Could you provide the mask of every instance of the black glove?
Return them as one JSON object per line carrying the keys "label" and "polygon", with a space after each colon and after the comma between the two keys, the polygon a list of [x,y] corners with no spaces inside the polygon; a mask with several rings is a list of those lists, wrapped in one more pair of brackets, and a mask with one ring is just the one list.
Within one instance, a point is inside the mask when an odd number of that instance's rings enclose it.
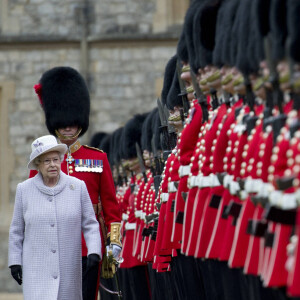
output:
{"label": "black glove", "polygon": [[19,285],[23,284],[22,283],[22,269],[21,265],[12,265],[14,266],[10,266],[11,272],[12,277],[16,280]]}
{"label": "black glove", "polygon": [[100,259],[99,255],[95,254],[90,254],[89,256],[88,254],[87,263],[87,271],[94,267],[98,266],[100,261]]}

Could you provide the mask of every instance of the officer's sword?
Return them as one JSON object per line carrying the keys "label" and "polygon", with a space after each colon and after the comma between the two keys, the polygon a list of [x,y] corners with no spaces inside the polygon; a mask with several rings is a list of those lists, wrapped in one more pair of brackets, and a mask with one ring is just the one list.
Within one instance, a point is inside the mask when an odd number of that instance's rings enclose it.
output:
{"label": "officer's sword", "polygon": [[113,276],[115,279],[117,290],[118,291],[114,291],[107,288],[100,282],[100,285],[102,289],[109,293],[113,295],[117,295],[118,297],[118,299],[122,299],[122,292],[120,288],[119,279],[117,271],[118,265],[124,261],[124,260],[121,256],[118,261],[113,257],[112,252],[112,250],[111,250],[106,254],[109,263],[114,264],[114,265],[116,269],[114,274],[113,275]]}

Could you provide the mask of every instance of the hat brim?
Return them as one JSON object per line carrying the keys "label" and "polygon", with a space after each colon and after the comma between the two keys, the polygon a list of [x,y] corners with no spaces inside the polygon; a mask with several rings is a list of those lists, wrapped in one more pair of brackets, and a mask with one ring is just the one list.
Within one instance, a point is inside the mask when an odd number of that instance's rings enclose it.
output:
{"label": "hat brim", "polygon": [[44,154],[55,151],[59,152],[62,156],[63,155],[67,152],[67,145],[63,144],[59,144],[59,145],[45,147],[42,152],[38,153],[31,154],[29,164],[28,162],[28,166],[27,164],[28,169],[33,170],[37,170],[37,168],[35,164],[34,165],[34,160]]}

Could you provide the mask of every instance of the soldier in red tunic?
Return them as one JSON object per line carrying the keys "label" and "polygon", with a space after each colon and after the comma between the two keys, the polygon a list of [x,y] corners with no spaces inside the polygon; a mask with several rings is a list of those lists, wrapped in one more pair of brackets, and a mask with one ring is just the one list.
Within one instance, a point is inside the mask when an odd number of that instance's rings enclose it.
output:
{"label": "soldier in red tunic", "polygon": [[[69,67],[56,67],[45,72],[41,78],[39,84],[35,85],[35,89],[45,114],[46,126],[51,134],[57,136],[60,141],[68,146],[68,151],[62,164],[62,171],[85,182],[101,229],[102,243],[103,247],[102,254],[105,250],[105,245],[111,249],[114,257],[118,258],[122,247],[120,235],[121,221],[119,208],[117,203],[115,189],[110,167],[106,153],[98,149],[86,146],[80,144],[79,138],[87,131],[89,123],[90,101],[89,93],[85,82],[81,75],[75,70]],[[87,248],[83,237],[82,236],[83,290],[83,300],[92,300],[97,299],[97,293],[99,285],[100,265],[93,270],[86,272],[87,255]],[[30,177],[36,175],[31,172]]]}

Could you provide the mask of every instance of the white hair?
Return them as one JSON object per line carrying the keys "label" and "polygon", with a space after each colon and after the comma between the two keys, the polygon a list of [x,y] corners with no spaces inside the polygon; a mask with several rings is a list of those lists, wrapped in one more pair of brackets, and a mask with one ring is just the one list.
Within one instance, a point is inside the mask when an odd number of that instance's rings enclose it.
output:
{"label": "white hair", "polygon": [[64,154],[60,153],[62,152],[56,151],[51,151],[44,153],[37,157],[33,160],[33,163],[36,167],[37,168],[41,162],[42,161],[41,159],[44,155],[49,153],[52,152],[56,152],[59,156],[61,162],[63,162],[64,158]]}

